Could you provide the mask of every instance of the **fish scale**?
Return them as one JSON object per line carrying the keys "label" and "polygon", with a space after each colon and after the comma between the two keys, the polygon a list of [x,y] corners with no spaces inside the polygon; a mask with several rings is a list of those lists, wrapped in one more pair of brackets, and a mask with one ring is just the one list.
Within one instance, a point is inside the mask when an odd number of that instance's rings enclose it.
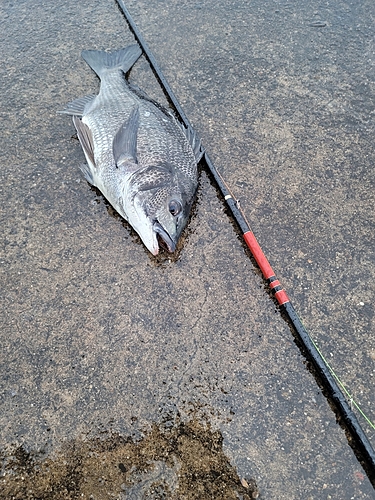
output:
{"label": "fish scale", "polygon": [[68,105],[63,113],[73,115],[73,121],[88,164],[82,167],[82,171],[89,182],[98,188],[112,205],[135,229],[150,252],[155,255],[159,252],[159,240],[163,242],[169,251],[174,251],[178,240],[187,221],[197,186],[197,164],[203,153],[198,140],[191,132],[185,130],[169,112],[150,99],[141,90],[129,85],[124,75],[130,70],[141,54],[140,47],[134,45],[111,53],[100,51],[83,51],[81,55],[101,79],[100,94],[77,99]]}
{"label": "fish scale", "polygon": [[[124,120],[124,116],[130,113],[134,106],[138,105],[140,109],[140,119],[138,131],[138,143],[137,154],[139,163],[146,165],[153,165],[157,162],[167,161],[176,164],[181,163],[180,167],[182,172],[191,177],[194,177],[194,168],[195,158],[192,154],[190,145],[180,128],[175,125],[172,117],[167,118],[165,113],[160,110],[150,102],[138,98],[130,89],[123,77],[123,73],[116,70],[112,71],[106,70],[105,85],[101,86],[100,92],[95,101],[95,108],[93,105],[83,120],[90,128],[94,135],[94,142],[97,146],[96,151],[98,155],[106,154],[111,147],[114,136]],[[187,154],[191,156],[192,165],[185,166],[181,161],[181,157]],[[120,100],[119,95],[126,98]]]}

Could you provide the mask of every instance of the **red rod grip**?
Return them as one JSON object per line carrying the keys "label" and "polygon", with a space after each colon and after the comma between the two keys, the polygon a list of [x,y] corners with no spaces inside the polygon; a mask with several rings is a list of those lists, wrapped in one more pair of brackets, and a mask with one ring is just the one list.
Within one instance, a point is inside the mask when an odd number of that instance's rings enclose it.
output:
{"label": "red rod grip", "polygon": [[275,297],[280,305],[282,305],[288,302],[289,302],[289,298],[287,295],[287,294],[283,288],[282,290],[280,290],[275,293]]}
{"label": "red rod grip", "polygon": [[243,236],[246,243],[257,263],[262,272],[265,279],[269,279],[270,277],[275,276],[275,274],[263,252],[256,239],[254,235],[251,231],[249,231],[245,233],[244,232]]}
{"label": "red rod grip", "polygon": [[[275,276],[275,274],[257,241],[254,235],[251,231],[249,231],[245,233],[244,232],[243,236],[246,243],[257,263],[263,274],[264,278],[268,280],[270,278]],[[287,303],[289,299],[285,290],[282,289],[275,292],[275,297],[280,305]],[[271,289],[281,285],[279,281],[277,280],[271,282],[270,285]]]}

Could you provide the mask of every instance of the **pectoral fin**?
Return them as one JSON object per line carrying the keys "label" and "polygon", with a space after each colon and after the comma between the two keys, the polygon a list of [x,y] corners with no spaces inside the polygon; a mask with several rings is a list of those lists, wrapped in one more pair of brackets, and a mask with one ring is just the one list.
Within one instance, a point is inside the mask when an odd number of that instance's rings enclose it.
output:
{"label": "pectoral fin", "polygon": [[135,106],[132,111],[127,121],[120,127],[113,140],[113,154],[117,167],[123,166],[127,163],[137,164],[137,136],[139,124],[139,110],[138,106]]}

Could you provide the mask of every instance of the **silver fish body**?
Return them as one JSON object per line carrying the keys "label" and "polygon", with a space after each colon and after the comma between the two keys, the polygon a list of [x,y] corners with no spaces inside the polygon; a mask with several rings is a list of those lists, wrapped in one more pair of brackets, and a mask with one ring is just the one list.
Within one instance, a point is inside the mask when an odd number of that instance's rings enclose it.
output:
{"label": "silver fish body", "polygon": [[197,188],[197,164],[203,153],[200,143],[192,133],[179,124],[172,114],[152,100],[139,89],[129,84],[124,77],[141,55],[141,50],[136,44],[126,48],[110,53],[99,51],[83,51],[82,56],[99,77],[101,81],[99,94],[77,99],[68,105],[62,113],[73,115],[73,122],[87,161],[81,168],[87,180],[98,188],[119,214],[127,220],[137,232],[150,252],[156,256],[159,251],[159,237],[170,252],[174,252],[179,237],[187,221]]}

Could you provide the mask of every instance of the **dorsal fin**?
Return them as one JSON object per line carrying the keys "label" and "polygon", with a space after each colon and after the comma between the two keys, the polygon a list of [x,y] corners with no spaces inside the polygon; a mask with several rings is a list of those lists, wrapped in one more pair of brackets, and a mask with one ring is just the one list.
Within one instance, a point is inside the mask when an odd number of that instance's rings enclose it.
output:
{"label": "dorsal fin", "polygon": [[185,127],[182,123],[178,122],[193,150],[196,160],[198,164],[205,152],[200,139],[198,135],[193,129],[189,127]]}

